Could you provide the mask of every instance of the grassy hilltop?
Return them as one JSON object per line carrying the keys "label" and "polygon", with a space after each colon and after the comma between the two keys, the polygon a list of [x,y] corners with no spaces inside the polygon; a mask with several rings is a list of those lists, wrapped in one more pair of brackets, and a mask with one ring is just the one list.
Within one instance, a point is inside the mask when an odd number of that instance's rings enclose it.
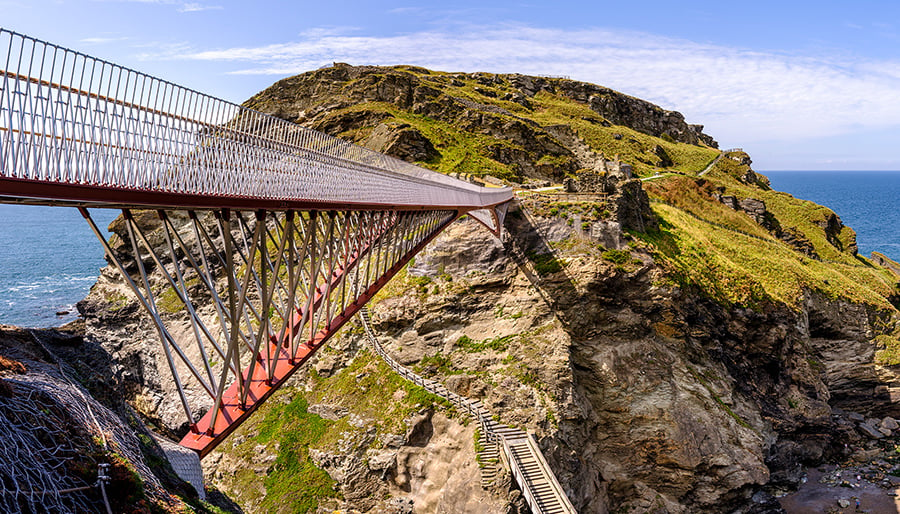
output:
{"label": "grassy hilltop", "polygon": [[[407,66],[385,67],[335,66],[282,80],[247,101],[246,106],[312,127],[441,172],[492,176],[514,185],[542,179],[556,184],[585,171],[584,146],[601,158],[629,163],[638,177],[665,176],[645,183],[654,211],[663,224],[661,231],[634,235],[653,245],[656,255],[670,267],[672,280],[723,302],[758,307],[768,301],[797,305],[805,288],[893,310],[897,288],[897,275],[856,254],[855,235],[830,209],[769,189],[767,180],[750,169],[750,157],[740,151],[722,156],[714,140],[702,132],[702,126],[686,124],[682,115],[600,86],[565,79],[509,75],[448,73]],[[762,201],[765,211],[757,219],[716,199],[722,196]]]}
{"label": "grassy hilltop", "polygon": [[716,157],[715,142],[702,132],[702,126],[687,125],[679,114],[605,88],[571,80],[517,75],[470,74],[435,72],[415,67],[359,67],[337,66],[285,79],[248,100],[245,105],[406,159],[444,173],[485,174],[514,181],[546,176],[558,178],[578,170],[578,164],[572,153],[553,134],[554,126],[569,125],[578,136],[609,159],[616,157],[632,165],[639,175],[649,175],[661,170],[700,171]]}
{"label": "grassy hilltop", "polygon": [[[436,72],[410,66],[360,67],[337,65],[282,80],[244,103],[248,106],[438,171],[516,187],[523,213],[511,213],[506,224],[512,242],[500,245],[468,224],[453,225],[373,300],[373,310],[392,352],[415,370],[485,402],[502,422],[534,430],[552,451],[547,454],[584,509],[670,500],[700,511],[739,505],[742,497],[782,469],[762,457],[783,451],[768,441],[807,441],[805,432],[820,434],[829,394],[843,406],[870,405],[870,389],[835,355],[852,340],[869,359],[859,372],[900,363],[897,335],[898,274],[856,253],[855,233],[830,209],[774,190],[742,151],[720,151],[701,126],[686,123],[682,115],[606,88],[561,78]],[[359,327],[344,330],[323,351],[295,388],[284,388],[215,453],[225,471],[214,482],[250,511],[313,511],[324,506],[368,510],[395,497],[415,497],[418,506],[487,494],[479,487],[464,489],[438,468],[414,471],[420,450],[437,467],[443,458],[469,462],[467,441],[437,459],[430,451],[446,452],[445,443],[415,442],[422,427],[432,427],[432,413],[442,413],[465,425],[465,418],[423,391],[403,382],[360,345]],[[537,186],[591,182],[606,193],[593,199],[532,191]],[[870,326],[874,335],[844,334],[837,320],[849,304],[855,318],[846,326]],[[604,461],[623,475],[604,477],[609,492],[592,489]],[[727,465],[704,467],[706,452],[729,455]],[[695,449],[697,430],[718,443]],[[629,178],[607,160],[630,164],[636,178]],[[702,497],[691,497],[704,481],[719,484]],[[425,496],[426,482],[446,495],[440,501]],[[665,413],[634,417],[631,412]]]}

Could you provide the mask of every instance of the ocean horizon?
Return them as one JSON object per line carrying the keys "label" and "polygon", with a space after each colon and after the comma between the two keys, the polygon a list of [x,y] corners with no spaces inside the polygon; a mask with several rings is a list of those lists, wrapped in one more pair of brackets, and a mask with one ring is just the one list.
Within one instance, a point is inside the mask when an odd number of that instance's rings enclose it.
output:
{"label": "ocean horizon", "polygon": [[896,207],[900,192],[900,171],[866,171],[862,170],[820,171],[774,171],[758,171],[769,178],[773,189],[788,193],[797,198],[811,201],[829,208],[839,216],[843,223],[856,231],[859,254],[868,257],[876,251],[895,261],[900,261],[900,232],[896,227],[900,226],[900,211]]}
{"label": "ocean horizon", "polygon": [[[105,263],[102,247],[76,208],[0,204],[0,324],[34,327],[58,326],[77,319],[75,304],[86,296]],[[900,198],[900,171],[775,171],[759,171],[769,178],[774,189],[827,206],[836,212],[844,223],[856,231],[860,254],[868,257],[872,251],[877,251],[896,261],[900,261],[900,233],[894,227],[900,226],[900,211],[895,208],[896,198]],[[99,227],[104,229],[120,212],[112,209],[92,209],[91,213]]]}

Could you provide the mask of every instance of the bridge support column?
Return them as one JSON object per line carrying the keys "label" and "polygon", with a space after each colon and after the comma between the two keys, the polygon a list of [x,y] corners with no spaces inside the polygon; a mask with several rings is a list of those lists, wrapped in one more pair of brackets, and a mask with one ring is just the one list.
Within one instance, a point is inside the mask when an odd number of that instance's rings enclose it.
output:
{"label": "bridge support column", "polygon": [[[181,444],[205,456],[294,373],[444,227],[458,217],[458,211],[239,211],[227,210],[179,212],[166,210],[155,211],[160,225],[151,232],[138,221],[146,218],[123,209],[127,240],[135,265],[128,266],[105,240],[85,208],[80,210],[102,243],[110,260],[154,322],[184,411],[191,427]],[[191,342],[178,340],[168,326],[189,321]]]}

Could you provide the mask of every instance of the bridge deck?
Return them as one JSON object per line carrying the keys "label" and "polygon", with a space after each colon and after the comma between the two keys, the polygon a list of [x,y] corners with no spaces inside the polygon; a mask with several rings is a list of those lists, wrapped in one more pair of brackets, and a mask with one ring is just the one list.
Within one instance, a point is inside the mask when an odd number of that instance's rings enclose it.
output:
{"label": "bridge deck", "polygon": [[[78,206],[134,297],[151,318],[191,431],[181,443],[205,456],[295,372],[403,266],[450,223],[467,213],[498,235],[513,192],[508,188],[484,188],[446,176],[274,117],[88,55],[0,28],[0,202]],[[94,223],[87,207],[121,207],[125,230],[114,249]],[[132,209],[155,209],[155,220]],[[167,294],[178,308],[161,300]]]}
{"label": "bridge deck", "polygon": [[489,189],[451,178],[307,128],[52,44],[0,28],[0,196],[161,208],[304,209],[428,209],[452,207],[464,212],[502,204],[512,198],[509,189]]}

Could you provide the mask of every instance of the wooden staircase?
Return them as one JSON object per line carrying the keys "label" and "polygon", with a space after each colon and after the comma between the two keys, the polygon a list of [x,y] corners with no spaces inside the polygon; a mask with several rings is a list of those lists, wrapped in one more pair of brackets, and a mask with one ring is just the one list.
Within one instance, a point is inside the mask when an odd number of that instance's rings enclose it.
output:
{"label": "wooden staircase", "polygon": [[479,445],[481,449],[477,457],[482,470],[482,486],[489,487],[497,477],[500,459],[508,466],[513,477],[534,514],[573,514],[577,512],[567,497],[531,435],[520,429],[504,425],[494,420],[489,412],[479,400],[473,400],[450,391],[441,383],[419,376],[390,357],[379,342],[370,326],[371,322],[368,310],[365,306],[360,309],[359,314],[371,349],[383,359],[385,363],[404,378],[445,399],[467,414],[480,424]]}

